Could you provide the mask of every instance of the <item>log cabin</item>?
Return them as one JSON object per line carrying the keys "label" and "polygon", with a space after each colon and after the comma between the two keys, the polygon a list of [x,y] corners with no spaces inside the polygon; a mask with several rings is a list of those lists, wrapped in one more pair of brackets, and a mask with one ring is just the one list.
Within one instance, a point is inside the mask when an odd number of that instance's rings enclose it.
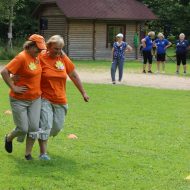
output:
{"label": "log cabin", "polygon": [[[39,21],[39,33],[43,35],[47,39],[51,36],[57,34],[61,35],[65,41],[64,51],[73,59],[84,60],[111,60],[111,49],[117,33],[124,33],[124,40],[134,48],[134,36],[136,35],[140,39],[142,35],[144,24],[145,22],[157,19],[155,15],[147,6],[136,0],[41,0],[40,5],[35,9],[33,14]],[[128,59],[136,59],[140,56],[137,46],[133,52],[127,54]]]}

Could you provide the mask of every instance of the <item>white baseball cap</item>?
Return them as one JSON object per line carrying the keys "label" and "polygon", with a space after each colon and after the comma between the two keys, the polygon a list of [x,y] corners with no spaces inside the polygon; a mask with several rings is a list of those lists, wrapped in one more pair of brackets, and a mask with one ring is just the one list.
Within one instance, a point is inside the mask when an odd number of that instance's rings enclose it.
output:
{"label": "white baseball cap", "polygon": [[123,34],[122,33],[118,33],[116,36],[116,37],[123,38]]}

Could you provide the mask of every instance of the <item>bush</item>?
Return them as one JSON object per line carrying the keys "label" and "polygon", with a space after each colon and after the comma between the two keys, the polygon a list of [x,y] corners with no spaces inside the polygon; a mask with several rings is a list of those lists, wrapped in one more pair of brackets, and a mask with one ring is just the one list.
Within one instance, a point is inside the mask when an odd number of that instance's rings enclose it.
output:
{"label": "bush", "polygon": [[22,47],[25,40],[22,38],[16,38],[18,39],[14,39],[12,43],[13,45],[13,49],[7,48],[7,42],[5,40],[1,39],[0,40],[0,60],[9,60],[13,58],[21,51],[22,51]]}

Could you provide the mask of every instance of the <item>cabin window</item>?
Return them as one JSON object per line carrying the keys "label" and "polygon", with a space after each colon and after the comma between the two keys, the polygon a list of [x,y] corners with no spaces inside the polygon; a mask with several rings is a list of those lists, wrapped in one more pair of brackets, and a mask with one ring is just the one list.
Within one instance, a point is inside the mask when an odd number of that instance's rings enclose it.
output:
{"label": "cabin window", "polygon": [[125,27],[126,29],[125,25],[107,25],[107,38],[106,47],[109,48],[107,47],[112,47],[114,42],[115,42],[115,38],[116,40],[115,36],[119,33],[122,33],[124,36],[124,41],[125,39]]}

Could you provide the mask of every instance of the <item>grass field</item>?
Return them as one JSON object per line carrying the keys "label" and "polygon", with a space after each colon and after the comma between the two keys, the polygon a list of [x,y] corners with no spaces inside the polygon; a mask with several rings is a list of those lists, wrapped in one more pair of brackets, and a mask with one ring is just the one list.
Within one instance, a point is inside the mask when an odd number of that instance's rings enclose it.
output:
{"label": "grass field", "polygon": [[[1,149],[0,154],[0,189],[7,190],[186,190],[190,189],[190,182],[183,179],[190,174],[190,108],[190,91],[159,90],[148,88],[142,88],[123,86],[85,84],[86,89],[91,98],[90,103],[84,103],[80,95],[71,83],[68,82],[67,90],[69,103],[69,111],[66,119],[65,130],[57,137],[49,140],[49,154],[52,159],[50,162],[38,161],[39,148],[36,142],[33,153],[34,161],[28,161],[24,160],[24,150],[25,146],[15,141],[13,154],[9,154],[4,151],[4,144],[3,139],[5,134],[13,128],[12,116],[3,114],[5,110],[10,109],[8,99],[8,89],[0,78],[0,125],[1,129],[0,134],[2,140],[0,142]],[[78,136],[78,140],[73,140],[67,139],[67,134],[73,133]]]}

